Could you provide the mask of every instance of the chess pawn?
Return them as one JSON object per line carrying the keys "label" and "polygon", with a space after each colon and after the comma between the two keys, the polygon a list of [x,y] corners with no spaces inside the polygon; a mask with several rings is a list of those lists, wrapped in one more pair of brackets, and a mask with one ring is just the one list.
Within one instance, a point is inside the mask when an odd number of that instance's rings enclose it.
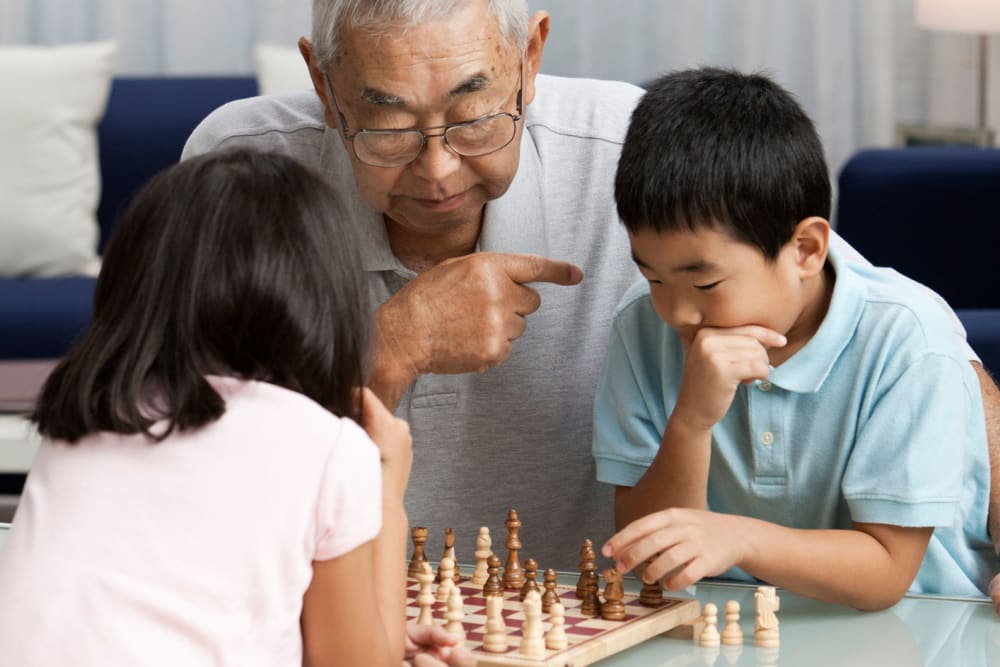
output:
{"label": "chess pawn", "polygon": [[422,561],[416,578],[420,585],[416,601],[419,607],[419,614],[416,625],[432,625],[433,621],[432,608],[435,600],[432,588],[435,577],[435,575],[430,565],[427,561]]}
{"label": "chess pawn", "polygon": [[465,644],[466,634],[463,623],[464,617],[464,602],[459,587],[452,587],[448,601],[447,610],[444,616],[446,620],[445,630],[458,638],[457,646],[462,646]]}
{"label": "chess pawn", "polygon": [[484,651],[492,653],[501,653],[506,652],[508,645],[508,639],[502,613],[504,599],[502,594],[486,597],[486,621],[482,647]]}
{"label": "chess pawn", "polygon": [[519,600],[523,602],[530,591],[535,590],[540,592],[539,586],[537,582],[537,575],[538,565],[536,559],[530,558],[525,561],[524,572],[524,582],[520,591]]}
{"label": "chess pawn", "polygon": [[523,611],[525,619],[522,625],[522,638],[519,648],[519,653],[527,657],[545,657],[545,647],[543,635],[541,600],[538,590],[530,590],[524,601]]}
{"label": "chess pawn", "polygon": [[604,619],[616,621],[623,620],[625,616],[624,591],[622,584],[621,573],[615,568],[605,569],[603,573],[606,584],[604,595],[605,600],[601,608],[601,614]]}
{"label": "chess pawn", "polygon": [[476,549],[475,554],[477,562],[471,578],[471,583],[476,586],[483,586],[488,576],[487,563],[489,556],[493,553],[491,549],[492,543],[488,527],[482,526],[476,541]]}
{"label": "chess pawn", "polygon": [[577,583],[576,592],[577,597],[582,599],[584,596],[589,571],[596,570],[596,555],[592,543],[590,539],[585,539],[581,549],[579,567],[581,573]]}
{"label": "chess pawn", "polygon": [[561,602],[556,591],[557,581],[557,572],[551,568],[547,568],[544,574],[544,592],[542,595],[542,609],[543,613],[550,613],[553,605]]}
{"label": "chess pawn", "polygon": [[754,637],[756,646],[767,648],[778,648],[780,644],[778,627],[779,623],[776,614],[780,605],[780,599],[776,594],[776,589],[772,586],[759,586],[755,593],[755,604],[756,608]]}
{"label": "chess pawn", "polygon": [[703,608],[703,613],[704,627],[698,638],[699,646],[706,647],[718,647],[720,644],[720,636],[718,630],[718,609],[716,605],[712,603],[706,603]]}
{"label": "chess pawn", "polygon": [[428,531],[427,527],[414,527],[411,532],[414,547],[412,557],[408,569],[408,576],[416,578],[421,569],[420,562],[427,562],[425,551],[425,545],[427,541]]}
{"label": "chess pawn", "polygon": [[740,604],[735,600],[728,600],[725,605],[725,612],[726,624],[721,634],[721,643],[727,645],[742,645],[743,641],[743,633],[739,624],[740,608]]}
{"label": "chess pawn", "polygon": [[519,519],[515,509],[510,509],[505,524],[508,531],[508,538],[505,545],[508,550],[508,556],[505,564],[502,583],[505,590],[519,590],[523,584],[524,577],[518,555],[519,551],[522,547],[518,533],[522,523]]}
{"label": "chess pawn", "polygon": [[587,616],[595,617],[601,615],[601,605],[600,598],[598,594],[599,588],[599,583],[595,563],[590,564],[596,569],[590,570],[586,573],[583,598],[582,596],[580,609],[581,613]]}
{"label": "chess pawn", "polygon": [[[664,601],[662,588],[658,580],[647,584],[644,580],[639,595],[639,603],[645,606],[658,606],[662,605]],[[644,570],[652,562],[646,560]]]}
{"label": "chess pawn", "polygon": [[503,597],[503,586],[499,575],[500,569],[500,558],[494,554],[491,554],[488,559],[488,577],[484,585],[483,592],[484,597],[495,597],[493,596]]}
{"label": "chess pawn", "polygon": [[450,558],[453,565],[453,579],[456,584],[460,582],[460,574],[455,553],[454,540],[455,540],[453,528],[446,528],[445,533],[445,545],[441,561],[439,561],[439,568],[437,574],[437,582],[440,582],[442,577],[440,564],[446,558]]}
{"label": "chess pawn", "polygon": [[446,557],[441,560],[439,572],[440,580],[437,590],[436,601],[444,603],[448,602],[452,590],[456,587],[453,579],[454,565],[451,558]]}
{"label": "chess pawn", "polygon": [[565,618],[565,611],[563,606],[559,601],[552,604],[550,612],[550,619],[551,627],[545,639],[545,647],[551,650],[562,650],[568,647],[568,642],[564,629]]}

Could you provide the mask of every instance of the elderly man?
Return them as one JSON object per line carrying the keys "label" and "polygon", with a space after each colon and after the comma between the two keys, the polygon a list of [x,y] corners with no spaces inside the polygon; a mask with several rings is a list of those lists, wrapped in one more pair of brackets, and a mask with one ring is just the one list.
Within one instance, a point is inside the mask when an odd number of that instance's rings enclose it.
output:
{"label": "elderly man", "polygon": [[[603,540],[612,533],[612,491],[596,483],[590,448],[593,396],[604,355],[613,308],[626,287],[638,277],[613,201],[613,176],[630,114],[642,91],[632,85],[538,75],[550,19],[543,11],[528,17],[526,0],[314,0],[312,40],[299,41],[316,91],[234,102],[213,113],[190,137],[185,156],[243,144],[290,153],[323,172],[348,203],[352,217],[337,223],[360,225],[366,238],[362,252],[377,310],[371,387],[411,425],[415,454],[406,507],[412,524],[430,527],[429,553],[441,546],[445,527],[455,528],[458,561],[470,562],[479,525],[493,527],[494,549],[503,552],[506,509],[519,510],[523,553],[537,559],[541,567],[575,568],[582,539]],[[986,405],[989,416],[1000,413],[996,396]]]}

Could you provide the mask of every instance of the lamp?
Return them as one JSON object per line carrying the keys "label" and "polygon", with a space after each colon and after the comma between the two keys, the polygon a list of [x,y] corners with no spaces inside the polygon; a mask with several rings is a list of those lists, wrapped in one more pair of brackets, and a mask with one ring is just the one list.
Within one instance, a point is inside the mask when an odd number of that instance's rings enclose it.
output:
{"label": "lamp", "polygon": [[1000,32],[1000,0],[916,0],[916,24],[921,27],[932,30],[979,34],[979,85],[978,128],[982,133],[987,133],[987,98],[989,33]]}

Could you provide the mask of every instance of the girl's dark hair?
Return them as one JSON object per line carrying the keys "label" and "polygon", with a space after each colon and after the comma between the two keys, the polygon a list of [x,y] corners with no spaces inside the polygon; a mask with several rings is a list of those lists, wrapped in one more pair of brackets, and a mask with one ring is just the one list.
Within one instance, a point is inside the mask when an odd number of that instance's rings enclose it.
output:
{"label": "girl's dark hair", "polygon": [[737,239],[757,247],[769,261],[775,259],[801,220],[815,215],[829,220],[831,209],[831,186],[820,140],[814,125],[792,95],[765,76],[715,68],[702,68],[668,73],[652,83],[634,110],[617,170],[614,194],[621,219],[632,233],[647,228],[657,232],[715,227],[727,230]]}
{"label": "girl's dark hair", "polygon": [[[353,390],[363,384],[368,346],[368,307],[358,240],[337,197],[319,176],[289,157],[241,149],[205,155],[174,165],[155,177],[132,201],[110,239],[95,290],[93,323],[47,380],[32,416],[43,436],[73,442],[92,432],[140,433],[159,441],[175,430],[195,429],[220,417],[225,410],[224,400],[204,378],[214,373],[267,382],[304,394],[336,415],[358,417]],[[150,426],[164,419],[168,428],[151,433]]]}

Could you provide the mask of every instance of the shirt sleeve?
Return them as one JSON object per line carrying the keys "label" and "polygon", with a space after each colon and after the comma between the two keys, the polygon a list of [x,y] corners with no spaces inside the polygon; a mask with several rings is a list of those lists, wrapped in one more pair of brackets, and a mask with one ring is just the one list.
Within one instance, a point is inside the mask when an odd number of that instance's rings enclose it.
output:
{"label": "shirt sleeve", "polygon": [[616,320],[612,330],[605,367],[597,388],[595,400],[592,452],[595,459],[597,481],[620,486],[634,487],[651,464],[659,449],[666,417],[662,392],[656,386],[659,364],[633,356],[640,355],[640,338],[634,339],[627,333],[632,327],[623,326]]}
{"label": "shirt sleeve", "polygon": [[317,503],[315,560],[326,560],[342,556],[376,537],[381,528],[382,518],[382,493],[381,456],[377,447],[356,423],[348,419],[340,419],[341,430],[327,460]]}
{"label": "shirt sleeve", "polygon": [[867,419],[860,423],[853,450],[846,469],[842,487],[853,521],[915,527],[937,527],[953,525],[961,501],[970,425],[971,397],[963,376],[962,362],[955,358],[937,354],[928,354],[905,370],[881,396],[877,397]]}

